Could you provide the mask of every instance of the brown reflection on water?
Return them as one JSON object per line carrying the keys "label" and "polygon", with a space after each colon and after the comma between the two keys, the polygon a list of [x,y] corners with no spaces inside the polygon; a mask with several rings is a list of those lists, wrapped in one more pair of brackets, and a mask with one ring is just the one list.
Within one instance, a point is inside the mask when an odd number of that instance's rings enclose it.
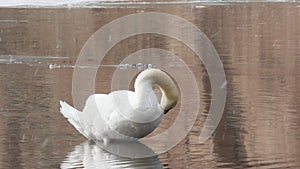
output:
{"label": "brown reflection on water", "polygon": [[299,76],[299,58],[300,54],[299,47],[300,32],[299,34],[300,22],[295,18],[300,14],[299,9],[283,5],[279,6],[246,6],[242,8],[230,7],[227,11],[222,13],[223,18],[220,24],[224,29],[223,38],[229,43],[223,43],[221,48],[227,49],[222,53],[220,52],[221,57],[225,58],[228,82],[228,98],[226,109],[226,116],[224,116],[224,123],[220,127],[215,142],[215,150],[223,159],[224,165],[229,162],[239,166],[248,167],[261,167],[268,166],[283,167],[287,166],[296,167],[291,163],[298,160],[299,152],[296,151],[299,146],[299,135],[295,129],[299,127],[299,122],[294,119],[299,119],[298,106],[299,94],[297,84]]}
{"label": "brown reflection on water", "polygon": [[[0,55],[57,56],[71,57],[62,64],[74,64],[75,59],[86,40],[103,25],[119,17],[139,11],[146,11],[166,12],[180,16],[195,24],[205,33],[215,46],[224,65],[227,77],[227,101],[224,115],[220,125],[213,138],[203,145],[198,145],[198,137],[210,105],[210,83],[205,68],[194,53],[183,44],[172,38],[156,35],[140,35],[123,40],[112,49],[103,61],[104,64],[117,64],[128,55],[138,50],[146,48],[161,48],[173,52],[180,57],[189,65],[196,76],[201,98],[200,105],[200,114],[192,130],[184,140],[171,150],[159,156],[164,168],[299,168],[300,146],[299,123],[300,73],[300,21],[300,8],[293,3],[282,3],[278,4],[270,3],[239,3],[234,5],[214,6],[214,5],[202,7],[198,4],[191,5],[137,6],[124,8],[70,9],[0,9]],[[58,99],[65,100],[72,104],[71,90],[72,76],[72,69],[67,68],[50,70],[45,67],[31,67],[24,65],[0,65],[0,168],[59,168],[61,162],[72,151],[75,146],[84,140],[59,113]],[[98,70],[96,92],[101,93],[110,93],[110,84],[114,68],[102,68]],[[174,122],[179,106],[172,112],[168,113],[156,133],[161,132]]]}

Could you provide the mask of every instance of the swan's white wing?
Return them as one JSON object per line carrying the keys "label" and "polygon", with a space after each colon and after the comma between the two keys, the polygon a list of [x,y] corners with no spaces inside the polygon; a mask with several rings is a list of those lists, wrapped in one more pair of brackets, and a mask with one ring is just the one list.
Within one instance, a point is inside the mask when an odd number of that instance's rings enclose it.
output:
{"label": "swan's white wing", "polygon": [[[102,140],[106,138],[124,139],[128,139],[127,136],[138,138],[143,137],[153,131],[157,127],[160,122],[163,112],[158,103],[154,93],[149,94],[148,100],[145,104],[136,106],[134,100],[135,93],[130,91],[121,90],[113,92],[108,95],[104,94],[95,94],[90,96],[87,100],[84,108],[82,112],[79,111],[64,102],[61,102],[61,112],[77,130],[87,138],[91,140]],[[125,135],[120,135],[121,133]]]}
{"label": "swan's white wing", "polygon": [[86,102],[85,106],[82,112],[79,111],[74,108],[65,102],[64,101],[60,101],[61,108],[60,110],[61,112],[76,129],[87,138],[90,139],[101,139],[105,137],[105,131],[107,132],[108,131],[108,127],[106,124],[106,122],[114,108],[110,98],[111,97],[105,94],[96,94],[89,96],[89,97]]}
{"label": "swan's white wing", "polygon": [[103,94],[96,94],[89,96],[89,97],[86,102],[86,104],[83,110],[81,120],[83,124],[85,129],[88,133],[89,139],[94,139],[98,140],[107,137],[107,132],[109,131],[109,127],[106,124],[110,116],[114,109],[114,107],[111,100],[109,95]]}
{"label": "swan's white wing", "polygon": [[67,118],[70,123],[82,134],[86,137],[87,137],[87,135],[81,123],[80,122],[80,114],[82,114],[83,113],[79,111],[71,106],[65,102],[64,101],[60,101],[60,107],[61,105],[60,111],[63,115],[66,119]]}

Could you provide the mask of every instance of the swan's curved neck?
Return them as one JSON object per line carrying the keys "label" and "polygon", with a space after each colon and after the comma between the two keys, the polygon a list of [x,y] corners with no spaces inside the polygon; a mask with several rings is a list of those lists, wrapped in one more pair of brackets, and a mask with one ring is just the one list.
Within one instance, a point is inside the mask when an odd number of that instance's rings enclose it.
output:
{"label": "swan's curved neck", "polygon": [[147,69],[140,73],[137,78],[134,85],[136,96],[136,102],[141,105],[143,105],[143,102],[147,101],[148,96],[153,92],[153,86],[157,86],[161,89],[162,93],[161,103],[160,104],[163,110],[167,111],[175,106],[177,102],[178,98],[178,91],[176,86],[173,80],[164,72],[160,70],[156,69]]}

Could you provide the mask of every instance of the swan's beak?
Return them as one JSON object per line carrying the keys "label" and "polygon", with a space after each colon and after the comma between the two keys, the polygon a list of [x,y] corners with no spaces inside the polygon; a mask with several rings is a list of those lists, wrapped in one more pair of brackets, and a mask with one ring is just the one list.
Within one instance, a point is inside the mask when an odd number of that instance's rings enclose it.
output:
{"label": "swan's beak", "polygon": [[169,108],[171,109],[164,110],[164,114],[167,114],[169,111],[170,110],[173,108]]}

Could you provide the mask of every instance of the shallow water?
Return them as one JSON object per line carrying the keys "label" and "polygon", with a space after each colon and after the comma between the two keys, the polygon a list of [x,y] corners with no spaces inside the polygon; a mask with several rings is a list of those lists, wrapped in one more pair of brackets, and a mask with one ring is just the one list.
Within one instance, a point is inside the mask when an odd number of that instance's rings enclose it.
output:
{"label": "shallow water", "polygon": [[[253,168],[300,168],[300,116],[299,112],[300,90],[300,58],[300,4],[294,3],[237,3],[217,4],[187,3],[189,4],[157,5],[126,5],[122,4],[109,7],[69,8],[0,8],[0,99],[0,168],[108,168]],[[113,74],[116,69],[126,74],[139,71],[136,67],[126,68],[117,68],[123,59],[132,53],[145,48],[158,48],[173,52],[182,59],[195,75],[200,97],[200,112],[192,129],[182,141],[169,151],[150,158],[132,159],[116,156],[100,149],[95,145],[87,142],[59,113],[59,100],[64,100],[72,104],[72,68],[83,45],[94,32],[109,22],[122,16],[142,12],[165,12],[179,16],[193,23],[207,35],[219,54],[225,70],[227,82],[227,98],[223,117],[214,135],[204,144],[200,144],[198,139],[211,104],[211,85],[205,67],[197,56],[187,46],[173,38],[154,34],[137,35],[123,40],[111,49],[102,61],[103,66],[97,72],[95,93],[110,93]],[[162,123],[153,135],[160,133],[174,123],[181,106],[177,107],[167,114]],[[180,71],[181,66],[167,59],[156,66],[174,67]],[[49,69],[49,65],[60,65],[60,68]],[[192,102],[193,98],[181,102]]]}

